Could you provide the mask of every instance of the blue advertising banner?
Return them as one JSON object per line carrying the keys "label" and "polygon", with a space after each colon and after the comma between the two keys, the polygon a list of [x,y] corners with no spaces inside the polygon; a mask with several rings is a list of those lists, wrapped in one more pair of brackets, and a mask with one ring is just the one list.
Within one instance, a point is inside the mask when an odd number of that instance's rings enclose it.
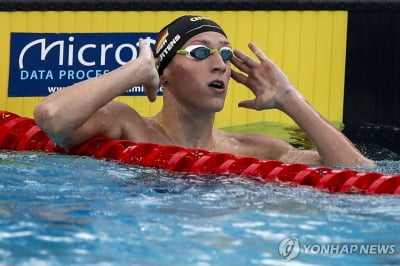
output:
{"label": "blue advertising banner", "polygon": [[[8,96],[13,97],[40,96],[46,96],[65,87],[80,81],[98,76],[108,72],[122,65],[131,60],[136,59],[139,53],[138,39],[142,38],[151,45],[153,50],[157,33],[43,33],[11,33],[9,83]],[[144,95],[142,86],[137,86],[128,91],[123,95]]]}

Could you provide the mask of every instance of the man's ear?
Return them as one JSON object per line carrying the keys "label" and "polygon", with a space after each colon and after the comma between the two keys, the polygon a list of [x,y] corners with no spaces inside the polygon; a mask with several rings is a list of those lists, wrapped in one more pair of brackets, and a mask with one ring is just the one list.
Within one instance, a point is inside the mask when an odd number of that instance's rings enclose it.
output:
{"label": "man's ear", "polygon": [[161,74],[159,78],[160,82],[160,85],[164,87],[164,86],[168,84],[168,81],[165,75],[163,73],[162,76]]}

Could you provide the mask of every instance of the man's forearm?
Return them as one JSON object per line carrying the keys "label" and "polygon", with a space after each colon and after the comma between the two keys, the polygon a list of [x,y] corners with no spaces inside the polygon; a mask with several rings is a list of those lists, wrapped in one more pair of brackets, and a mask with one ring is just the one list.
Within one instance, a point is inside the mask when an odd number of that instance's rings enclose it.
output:
{"label": "man's forearm", "polygon": [[291,117],[307,135],[316,147],[324,164],[346,166],[354,166],[371,167],[375,164],[370,160],[366,159],[350,141],[339,131],[316,111],[304,98],[297,90],[291,90],[285,98],[285,102],[281,105],[280,109]]}

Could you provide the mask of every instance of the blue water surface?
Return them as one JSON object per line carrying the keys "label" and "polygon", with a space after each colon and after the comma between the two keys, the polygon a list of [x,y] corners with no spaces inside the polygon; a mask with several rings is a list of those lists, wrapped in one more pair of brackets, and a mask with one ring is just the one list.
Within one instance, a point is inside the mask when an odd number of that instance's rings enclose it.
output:
{"label": "blue water surface", "polygon": [[[85,157],[49,154],[38,152],[12,152],[2,151],[0,155],[0,263],[10,265],[390,265],[400,263],[400,197],[391,195],[369,196],[365,195],[329,193],[306,187],[294,187],[273,183],[262,184],[238,177],[216,176],[212,177],[185,175]],[[400,161],[380,161],[376,171],[400,174]],[[284,258],[284,251],[294,251],[282,244],[289,239],[298,241],[298,255]],[[342,252],[321,252],[321,247],[329,248],[334,245],[340,248]],[[369,249],[368,254],[360,254],[361,245]],[[345,248],[352,245],[359,250],[351,252]],[[313,247],[311,252],[306,252],[304,246]]]}

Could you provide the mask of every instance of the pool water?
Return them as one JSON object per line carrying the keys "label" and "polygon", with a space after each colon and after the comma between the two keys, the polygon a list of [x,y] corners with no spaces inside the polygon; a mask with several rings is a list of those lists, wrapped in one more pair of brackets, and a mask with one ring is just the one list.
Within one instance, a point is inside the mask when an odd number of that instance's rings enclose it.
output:
{"label": "pool water", "polygon": [[[378,195],[339,194],[329,193],[306,187],[294,187],[282,184],[271,183],[263,184],[233,176],[191,176],[90,158],[37,152],[17,152],[1,151],[0,156],[0,264],[15,265],[358,265],[383,265],[398,264],[400,260],[400,196]],[[395,160],[381,160],[376,171],[400,174],[400,162]],[[287,245],[289,240],[298,241],[297,253]]]}

